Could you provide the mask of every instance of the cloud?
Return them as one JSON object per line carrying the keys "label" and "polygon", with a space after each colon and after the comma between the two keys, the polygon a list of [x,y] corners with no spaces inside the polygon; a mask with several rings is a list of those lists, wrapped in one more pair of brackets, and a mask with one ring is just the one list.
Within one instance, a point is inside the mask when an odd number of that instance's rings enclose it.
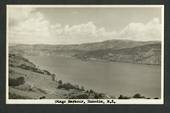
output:
{"label": "cloud", "polygon": [[66,25],[65,29],[65,33],[67,34],[80,35],[88,35],[86,34],[90,35],[94,35],[92,36],[96,35],[96,26],[92,23],[94,22],[89,22],[85,24],[75,25],[70,27],[69,25]]}
{"label": "cloud", "polygon": [[8,17],[9,25],[8,32],[9,42],[12,43],[30,43],[28,44],[35,43],[42,43],[44,42],[51,43],[48,39],[50,36],[50,29],[53,29],[49,27],[51,26],[50,24],[39,11],[38,13],[35,8],[17,7],[9,7],[8,10]]}
{"label": "cloud", "polygon": [[91,21],[89,21],[89,22],[77,25],[71,25],[73,26],[67,25],[58,27],[56,30],[61,32],[59,33],[55,32],[54,34],[56,35],[53,35],[58,37],[58,39],[57,40],[62,42],[66,44],[71,43],[71,44],[76,43],[83,43],[94,42],[108,40],[113,39],[114,34],[115,36],[115,31],[109,32],[106,31],[105,28],[99,28]]}
{"label": "cloud", "polygon": [[159,23],[159,19],[157,18],[153,18],[152,20],[145,24],[143,23],[131,23],[122,30],[119,35],[121,37],[119,38],[133,40],[144,41],[157,40],[161,40],[161,24]]}
{"label": "cloud", "polygon": [[16,24],[19,22],[29,18],[30,17],[32,12],[35,11],[35,8],[30,8],[32,7],[27,8],[22,6],[18,7],[12,7],[8,6],[7,10],[8,14],[9,24],[13,24],[11,25]]}
{"label": "cloud", "polygon": [[103,27],[98,27],[98,26],[93,23],[95,22],[90,21],[86,23],[82,23],[77,25],[68,25],[70,24],[63,26],[61,23],[51,24],[49,20],[46,19],[42,13],[33,8],[9,8],[8,10],[9,18],[9,22],[15,22],[15,24],[13,24],[9,25],[8,35],[10,43],[21,43],[34,44],[38,43],[57,44],[65,44],[84,43],[102,41],[106,40],[117,39],[139,40],[141,41],[152,40],[160,40],[161,34],[161,24],[160,24],[158,19],[157,18],[153,18],[152,20],[147,23],[131,23],[124,27],[121,31],[117,31],[117,32],[113,30],[112,31],[108,31]]}

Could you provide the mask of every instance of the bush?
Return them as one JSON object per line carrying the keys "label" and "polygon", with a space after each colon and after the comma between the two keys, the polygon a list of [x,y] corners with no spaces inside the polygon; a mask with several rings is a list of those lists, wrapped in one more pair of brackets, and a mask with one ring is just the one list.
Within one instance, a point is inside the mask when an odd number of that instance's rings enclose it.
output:
{"label": "bush", "polygon": [[84,91],[87,93],[89,93],[89,90]]}
{"label": "bush", "polygon": [[156,99],[160,99],[157,97],[153,98]]}
{"label": "bush", "polygon": [[[25,64],[20,64],[22,65],[18,66],[19,67],[26,70],[30,70],[37,73],[44,74],[45,72],[35,67],[28,66]],[[46,74],[49,74],[49,72],[47,70],[48,73]]]}
{"label": "bush", "polygon": [[142,95],[138,93],[134,95],[133,98],[146,98],[144,96],[140,96]]}
{"label": "bush", "polygon": [[31,70],[32,68],[31,67],[24,64],[19,65],[21,66],[17,66],[19,67],[27,70]]}
{"label": "bush", "polygon": [[59,80],[58,83],[59,84],[58,87],[59,89],[63,88],[67,90],[72,89],[79,90],[80,91],[84,91],[84,87],[81,87],[80,89],[79,85],[73,85],[70,83],[63,83],[62,80]]}
{"label": "bush", "polygon": [[101,93],[95,93],[95,94],[94,98],[97,99],[101,99],[105,98],[105,95]]}
{"label": "bush", "polygon": [[51,73],[46,70],[43,70],[43,73],[49,75],[51,75]]}
{"label": "bush", "polygon": [[63,80],[60,80],[58,82],[60,86],[63,82],[61,81]]}
{"label": "bush", "polygon": [[90,93],[94,93],[94,92],[91,88],[89,92]]}
{"label": "bush", "polygon": [[42,96],[38,99],[45,99],[47,97],[44,96]]}
{"label": "bush", "polygon": [[57,87],[60,89],[63,88],[67,90],[72,89],[76,89],[76,87],[69,83],[63,83],[65,84],[61,84]]}
{"label": "bush", "polygon": [[20,78],[12,79],[14,78],[9,78],[9,86],[17,86],[21,85],[25,83],[24,77],[18,77]]}
{"label": "bush", "polygon": [[130,97],[125,96],[121,95],[117,98],[120,99],[130,99]]}
{"label": "bush", "polygon": [[51,75],[53,81],[57,80],[56,79],[56,75],[54,74]]}
{"label": "bush", "polygon": [[84,87],[82,85],[80,90],[82,91],[85,91]]}

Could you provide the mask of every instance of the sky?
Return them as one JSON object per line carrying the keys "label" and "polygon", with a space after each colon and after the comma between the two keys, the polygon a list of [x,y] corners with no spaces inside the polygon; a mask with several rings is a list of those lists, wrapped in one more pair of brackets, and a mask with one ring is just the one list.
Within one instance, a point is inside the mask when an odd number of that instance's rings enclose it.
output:
{"label": "sky", "polygon": [[146,41],[161,40],[162,26],[161,8],[159,7],[99,7],[91,7],[93,8],[85,7],[35,7],[37,6],[32,7],[30,6],[28,7],[20,5],[20,6],[7,6],[8,17],[7,15],[8,23],[8,37],[9,43],[32,44],[76,44],[94,42],[98,42],[108,40],[116,39],[125,40]]}

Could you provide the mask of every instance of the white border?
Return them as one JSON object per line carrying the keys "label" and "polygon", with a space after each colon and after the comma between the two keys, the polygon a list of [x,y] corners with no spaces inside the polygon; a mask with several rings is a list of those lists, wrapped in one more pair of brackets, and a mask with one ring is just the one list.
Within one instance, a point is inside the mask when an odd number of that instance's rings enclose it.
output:
{"label": "white border", "polygon": [[[6,104],[63,104],[61,103],[57,103],[54,101],[58,100],[62,101],[75,100],[82,100],[86,102],[86,104],[102,104],[100,103],[87,103],[88,100],[101,100],[105,102],[105,104],[164,104],[164,5],[7,5],[6,9],[7,13],[6,17],[7,21],[6,26]],[[8,52],[9,52],[8,47],[8,8],[10,7],[32,7],[41,8],[39,7],[47,8],[51,7],[60,8],[161,8],[162,18],[162,33],[161,50],[161,71],[161,99],[120,99],[122,100],[118,99],[41,99],[43,100],[37,99],[18,99],[20,100],[14,99],[9,99],[8,88]],[[117,103],[107,103],[107,100],[113,100]],[[76,104],[84,104],[82,103],[73,103]],[[66,102],[65,104],[69,104],[71,103]],[[72,102],[71,104],[73,104]]]}

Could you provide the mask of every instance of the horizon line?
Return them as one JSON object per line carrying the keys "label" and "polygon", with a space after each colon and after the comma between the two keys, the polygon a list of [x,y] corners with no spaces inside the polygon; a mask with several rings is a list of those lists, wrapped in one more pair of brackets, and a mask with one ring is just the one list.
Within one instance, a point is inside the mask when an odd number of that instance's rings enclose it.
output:
{"label": "horizon line", "polygon": [[12,45],[76,45],[89,44],[100,43],[110,41],[125,41],[138,42],[160,42],[163,40],[147,40],[149,41],[145,40],[147,41],[141,40],[142,41],[135,40],[125,39],[127,40],[119,39],[114,39],[110,40],[106,40],[102,41],[91,42],[77,43],[69,43],[71,44],[67,43],[62,43],[58,44],[50,43],[31,43],[33,44],[29,43],[10,43],[10,42],[7,44]]}

